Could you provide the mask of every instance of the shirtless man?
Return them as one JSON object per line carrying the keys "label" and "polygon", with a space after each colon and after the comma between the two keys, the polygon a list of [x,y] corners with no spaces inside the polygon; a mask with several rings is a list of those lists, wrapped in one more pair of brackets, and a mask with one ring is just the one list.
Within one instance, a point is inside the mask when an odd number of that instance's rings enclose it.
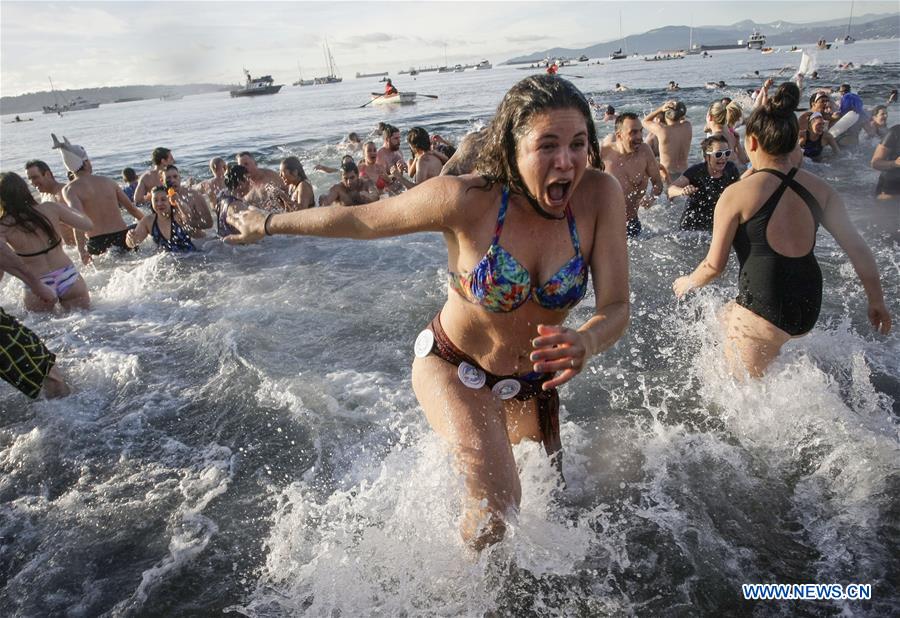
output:
{"label": "shirtless man", "polygon": [[431,140],[427,130],[421,127],[414,127],[408,131],[407,140],[414,155],[414,162],[408,167],[416,185],[440,174],[444,163],[431,149]]}
{"label": "shirtless man", "polygon": [[[65,204],[62,192],[65,185],[58,182],[47,164],[41,160],[31,160],[26,163],[25,168],[27,177],[32,185],[40,194],[41,202],[55,202],[61,204]],[[66,246],[76,246],[75,229],[60,221],[57,232]]]}
{"label": "shirtless man", "polygon": [[644,118],[643,125],[649,132],[656,136],[659,145],[660,161],[668,176],[668,182],[672,182],[678,179],[687,168],[692,136],[692,125],[686,118],[686,107],[683,102],[670,100]]}
{"label": "shirtless man", "polygon": [[122,217],[119,208],[124,208],[138,221],[145,215],[133,205],[119,185],[111,179],[92,175],[92,164],[82,146],[70,144],[66,138],[61,144],[53,134],[54,148],[60,148],[66,168],[76,176],[63,190],[63,198],[70,207],[87,215],[93,223],[92,235],[86,238],[84,233],[76,233],[76,242],[83,264],[90,264],[93,255],[100,255],[113,246],[127,249],[125,238],[129,228]]}
{"label": "shirtless man", "polygon": [[370,180],[359,177],[359,172],[355,163],[348,161],[342,165],[341,175],[342,181],[331,188],[328,194],[320,197],[320,206],[327,206],[335,204],[350,206],[360,205],[373,202],[379,199],[378,191]]}
{"label": "shirtless man", "polygon": [[407,167],[400,149],[401,138],[399,129],[391,125],[387,125],[383,133],[383,146],[376,152],[376,162],[389,172],[394,173],[394,168],[397,167],[399,171],[407,172]]}
{"label": "shirtless man", "polygon": [[215,157],[209,161],[209,168],[214,177],[201,182],[200,189],[207,198],[210,204],[216,204],[218,194],[225,188],[224,181],[225,172],[227,167],[226,162],[221,157]]}
{"label": "shirtless man", "polygon": [[616,122],[616,140],[611,144],[604,144],[601,148],[601,155],[606,171],[614,175],[622,186],[626,203],[626,229],[629,237],[635,237],[641,232],[641,224],[638,218],[638,210],[640,206],[649,207],[652,203],[652,199],[645,195],[648,179],[653,183],[653,196],[661,195],[663,189],[663,185],[658,164],[649,146],[643,142],[643,129],[641,121],[635,113],[625,112],[618,116]]}
{"label": "shirtless man", "polygon": [[174,189],[176,193],[175,203],[181,214],[181,219],[185,225],[195,230],[204,230],[212,228],[213,222],[209,207],[199,192],[181,185],[179,170],[175,165],[169,165],[159,180],[169,189]]}
{"label": "shirtless man", "polygon": [[237,163],[247,170],[249,180],[253,189],[258,188],[263,188],[267,185],[271,185],[279,189],[285,190],[284,184],[278,173],[273,170],[266,168],[262,168],[258,166],[253,156],[250,152],[244,151],[237,155]]}
{"label": "shirtless man", "polygon": [[366,178],[373,181],[380,194],[393,180],[387,172],[385,168],[377,162],[377,149],[374,141],[369,141],[365,143],[363,151],[364,157],[358,165],[359,173],[361,178]]}
{"label": "shirtless man", "polygon": [[160,174],[165,172],[166,168],[176,162],[171,150],[163,147],[157,147],[152,151],[151,156],[152,168],[142,174],[134,191],[134,204],[140,206],[145,206],[149,208],[149,195],[152,188],[159,185],[160,179]]}

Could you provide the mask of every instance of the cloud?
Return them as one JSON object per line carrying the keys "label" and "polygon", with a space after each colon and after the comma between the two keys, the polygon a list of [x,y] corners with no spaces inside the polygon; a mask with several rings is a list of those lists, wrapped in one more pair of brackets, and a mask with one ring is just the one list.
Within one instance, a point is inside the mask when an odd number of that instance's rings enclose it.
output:
{"label": "cloud", "polygon": [[380,32],[372,32],[363,34],[350,36],[342,39],[335,44],[350,46],[385,43],[389,42],[398,41],[405,37],[400,37]]}
{"label": "cloud", "polygon": [[545,35],[519,35],[515,36],[508,36],[504,38],[507,42],[515,44],[536,42],[536,41],[549,39],[552,37]]}

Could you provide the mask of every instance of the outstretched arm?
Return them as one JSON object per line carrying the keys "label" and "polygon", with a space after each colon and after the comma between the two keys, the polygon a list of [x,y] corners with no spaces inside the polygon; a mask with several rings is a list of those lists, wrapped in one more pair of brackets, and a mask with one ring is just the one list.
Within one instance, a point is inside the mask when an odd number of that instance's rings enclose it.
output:
{"label": "outstretched arm", "polygon": [[869,247],[856,230],[849,218],[840,195],[836,192],[832,191],[823,213],[822,224],[832,235],[848,256],[862,284],[868,300],[868,318],[873,327],[885,335],[890,332],[892,321],[884,300],[878,269]]}
{"label": "outstretched arm", "polygon": [[126,235],[126,245],[132,249],[140,245],[150,233],[150,222],[152,218],[148,216],[140,221],[136,227],[128,231]]}
{"label": "outstretched arm", "polygon": [[441,177],[431,179],[413,190],[385,200],[352,208],[334,207],[318,208],[268,216],[262,211],[252,209],[229,217],[228,222],[240,232],[225,238],[226,242],[238,244],[257,242],[267,234],[285,234],[364,239],[373,239],[426,231],[446,231],[456,226],[462,218],[458,206],[465,198],[465,183],[454,177]]}
{"label": "outstretched arm", "polygon": [[739,183],[735,183],[726,189],[720,197],[715,208],[711,243],[706,257],[690,275],[679,277],[673,284],[673,291],[678,298],[692,290],[706,285],[719,276],[726,268],[735,234],[740,220],[740,211],[738,207],[736,188]]}

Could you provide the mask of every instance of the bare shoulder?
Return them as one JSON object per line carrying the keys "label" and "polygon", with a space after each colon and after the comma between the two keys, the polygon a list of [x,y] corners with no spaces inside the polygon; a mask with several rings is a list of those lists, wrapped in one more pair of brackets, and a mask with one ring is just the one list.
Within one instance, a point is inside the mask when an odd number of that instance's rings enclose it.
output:
{"label": "bare shoulder", "polygon": [[573,206],[577,213],[591,213],[594,217],[600,212],[616,206],[622,207],[617,202],[623,195],[620,183],[612,174],[596,169],[588,168],[577,189],[577,199],[573,200]]}
{"label": "bare shoulder", "polygon": [[651,159],[654,161],[656,159],[652,149],[647,143],[642,143],[639,148],[640,153],[643,158],[647,159]]}
{"label": "bare shoulder", "polygon": [[836,193],[832,186],[824,179],[800,167],[794,179],[811,192],[820,204],[824,207],[827,203]]}

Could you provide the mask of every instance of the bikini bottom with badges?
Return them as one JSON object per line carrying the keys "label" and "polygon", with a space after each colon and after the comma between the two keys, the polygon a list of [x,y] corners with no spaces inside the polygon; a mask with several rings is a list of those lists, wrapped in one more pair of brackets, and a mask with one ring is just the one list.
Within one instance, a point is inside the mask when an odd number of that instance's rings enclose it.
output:
{"label": "bikini bottom with badges", "polygon": [[541,384],[550,378],[553,374],[541,373],[534,373],[527,376],[498,376],[483,369],[477,362],[454,345],[447,336],[440,323],[440,312],[419,335],[415,344],[415,354],[420,357],[425,357],[432,353],[444,360],[457,366],[459,379],[465,386],[475,389],[487,387],[496,395],[503,400],[515,398],[521,401],[537,399],[538,419],[542,434],[542,443],[548,456],[552,457],[557,468],[561,473],[561,444],[559,424],[559,398],[558,389],[542,390]]}

